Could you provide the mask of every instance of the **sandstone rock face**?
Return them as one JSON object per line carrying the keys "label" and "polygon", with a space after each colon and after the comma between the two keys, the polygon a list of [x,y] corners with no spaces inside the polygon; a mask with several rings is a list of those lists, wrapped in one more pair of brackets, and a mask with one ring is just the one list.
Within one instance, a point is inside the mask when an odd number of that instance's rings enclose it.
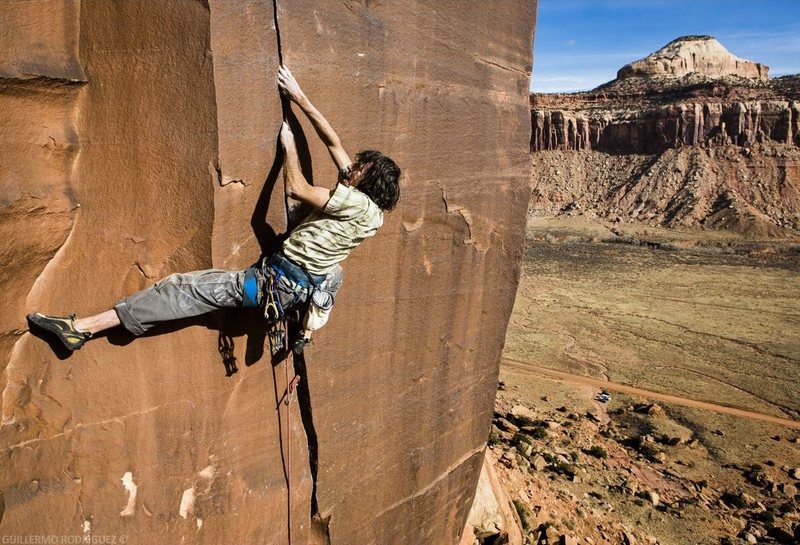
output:
{"label": "sandstone rock face", "polygon": [[[303,379],[294,404],[275,410],[285,387],[282,363],[273,368],[263,350],[263,334],[256,316],[230,312],[164,328],[137,340],[115,331],[67,357],[57,357],[45,341],[26,333],[24,315],[31,311],[92,313],[174,271],[213,267],[237,269],[252,263],[286,228],[275,143],[282,116],[274,79],[279,55],[273,3],[256,1],[68,2],[3,2],[0,36],[0,165],[2,256],[0,476],[2,535],[124,536],[128,543],[286,543],[287,536],[286,447],[291,444],[292,532],[295,543],[458,543],[475,490],[491,419],[500,352],[516,286],[529,190],[529,113],[527,101],[536,2],[345,3],[342,7],[306,0],[277,3],[283,59],[336,128],[349,151],[377,147],[395,158],[405,171],[401,204],[376,237],[357,249],[345,264],[346,279],[330,323],[295,367]],[[333,185],[336,172],[309,123],[293,120],[306,175],[318,184]],[[218,352],[219,330],[232,337],[239,371],[227,374]]]}
{"label": "sandstone rock face", "polygon": [[767,80],[768,76],[768,67],[763,64],[741,59],[733,55],[715,39],[710,36],[685,36],[677,39],[645,58],[626,65],[618,71],[617,78],[664,76],[682,76],[692,73],[700,73],[709,77],[734,76]]}
{"label": "sandstone rock face", "polygon": [[513,504],[510,500],[494,469],[495,460],[489,450],[487,450],[473,502],[468,516],[467,523],[460,545],[473,545],[481,543],[501,541],[510,545],[523,545],[524,540],[520,521]]}

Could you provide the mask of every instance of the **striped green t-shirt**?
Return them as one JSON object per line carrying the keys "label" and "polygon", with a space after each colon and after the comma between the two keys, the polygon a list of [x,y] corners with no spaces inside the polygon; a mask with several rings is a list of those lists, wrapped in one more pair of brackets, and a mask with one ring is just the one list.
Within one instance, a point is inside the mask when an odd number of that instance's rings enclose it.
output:
{"label": "striped green t-shirt", "polygon": [[374,235],[383,222],[383,211],[366,195],[356,188],[338,184],[332,196],[323,208],[312,212],[292,232],[283,244],[283,253],[290,259],[305,267],[310,272],[316,274],[325,274],[347,257],[350,253],[361,241]]}

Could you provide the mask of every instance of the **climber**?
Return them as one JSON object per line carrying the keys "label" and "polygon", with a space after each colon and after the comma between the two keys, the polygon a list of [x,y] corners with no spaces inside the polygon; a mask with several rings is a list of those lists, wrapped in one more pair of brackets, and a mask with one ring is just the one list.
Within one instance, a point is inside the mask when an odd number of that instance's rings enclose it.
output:
{"label": "climber", "polygon": [[392,159],[377,151],[360,151],[352,162],[332,127],[306,96],[289,70],[282,65],[278,72],[278,86],[281,93],[297,105],[311,122],[339,170],[339,178],[334,190],[310,185],[301,172],[294,137],[287,123],[283,123],[280,133],[285,190],[289,197],[312,206],[313,210],[288,236],[274,254],[262,257],[244,272],[214,269],[172,274],[150,287],[121,300],[111,309],[89,317],[56,317],[38,313],[28,314],[29,323],[57,336],[67,349],[76,350],[99,332],[121,325],[134,335],[141,335],[158,323],[200,315],[220,308],[243,307],[260,307],[268,321],[277,322],[289,308],[307,304],[300,334],[291,344],[295,353],[300,353],[311,338],[312,332],[326,323],[335,295],[342,283],[342,269],[340,264],[361,241],[374,235],[383,222],[383,212],[392,210],[398,202],[400,169]]}

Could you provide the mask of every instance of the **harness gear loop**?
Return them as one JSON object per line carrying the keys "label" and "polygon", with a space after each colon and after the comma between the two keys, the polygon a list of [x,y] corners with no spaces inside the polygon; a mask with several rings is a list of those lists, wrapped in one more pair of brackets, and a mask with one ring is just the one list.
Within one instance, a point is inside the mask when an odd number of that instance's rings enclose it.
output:
{"label": "harness gear loop", "polygon": [[270,269],[269,273],[266,280],[267,284],[264,288],[264,317],[269,322],[276,322],[284,318],[285,313],[278,296],[276,284],[279,279],[278,275]]}

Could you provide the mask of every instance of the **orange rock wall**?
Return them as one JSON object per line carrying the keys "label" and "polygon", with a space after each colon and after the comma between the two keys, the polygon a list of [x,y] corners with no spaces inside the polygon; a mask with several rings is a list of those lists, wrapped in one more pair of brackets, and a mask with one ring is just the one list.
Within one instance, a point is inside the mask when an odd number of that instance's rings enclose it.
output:
{"label": "orange rock wall", "polygon": [[[284,199],[276,161],[276,137],[282,116],[274,78],[279,59],[272,2],[258,1],[17,2],[0,4],[0,15],[13,29],[0,29],[0,185],[1,281],[0,347],[2,403],[0,449],[1,535],[126,536],[128,543],[286,543],[285,452],[291,443],[293,539],[313,543],[457,543],[474,493],[490,423],[500,353],[517,283],[528,197],[530,120],[527,102],[535,2],[346,2],[334,5],[306,0],[278,3],[283,59],[337,130],[349,152],[375,147],[394,157],[404,170],[401,203],[375,238],[360,246],[345,263],[345,281],[330,322],[296,366],[302,378],[286,436],[286,411],[274,409],[285,387],[282,363],[275,368],[264,354],[257,316],[236,312],[173,324],[137,340],[116,330],[67,357],[26,331],[24,317],[30,311],[93,313],[175,271],[212,267],[243,269],[285,229]],[[314,183],[332,186],[336,171],[310,125],[293,119],[305,170]],[[227,374],[217,348],[220,327],[234,338],[238,372]]]}

